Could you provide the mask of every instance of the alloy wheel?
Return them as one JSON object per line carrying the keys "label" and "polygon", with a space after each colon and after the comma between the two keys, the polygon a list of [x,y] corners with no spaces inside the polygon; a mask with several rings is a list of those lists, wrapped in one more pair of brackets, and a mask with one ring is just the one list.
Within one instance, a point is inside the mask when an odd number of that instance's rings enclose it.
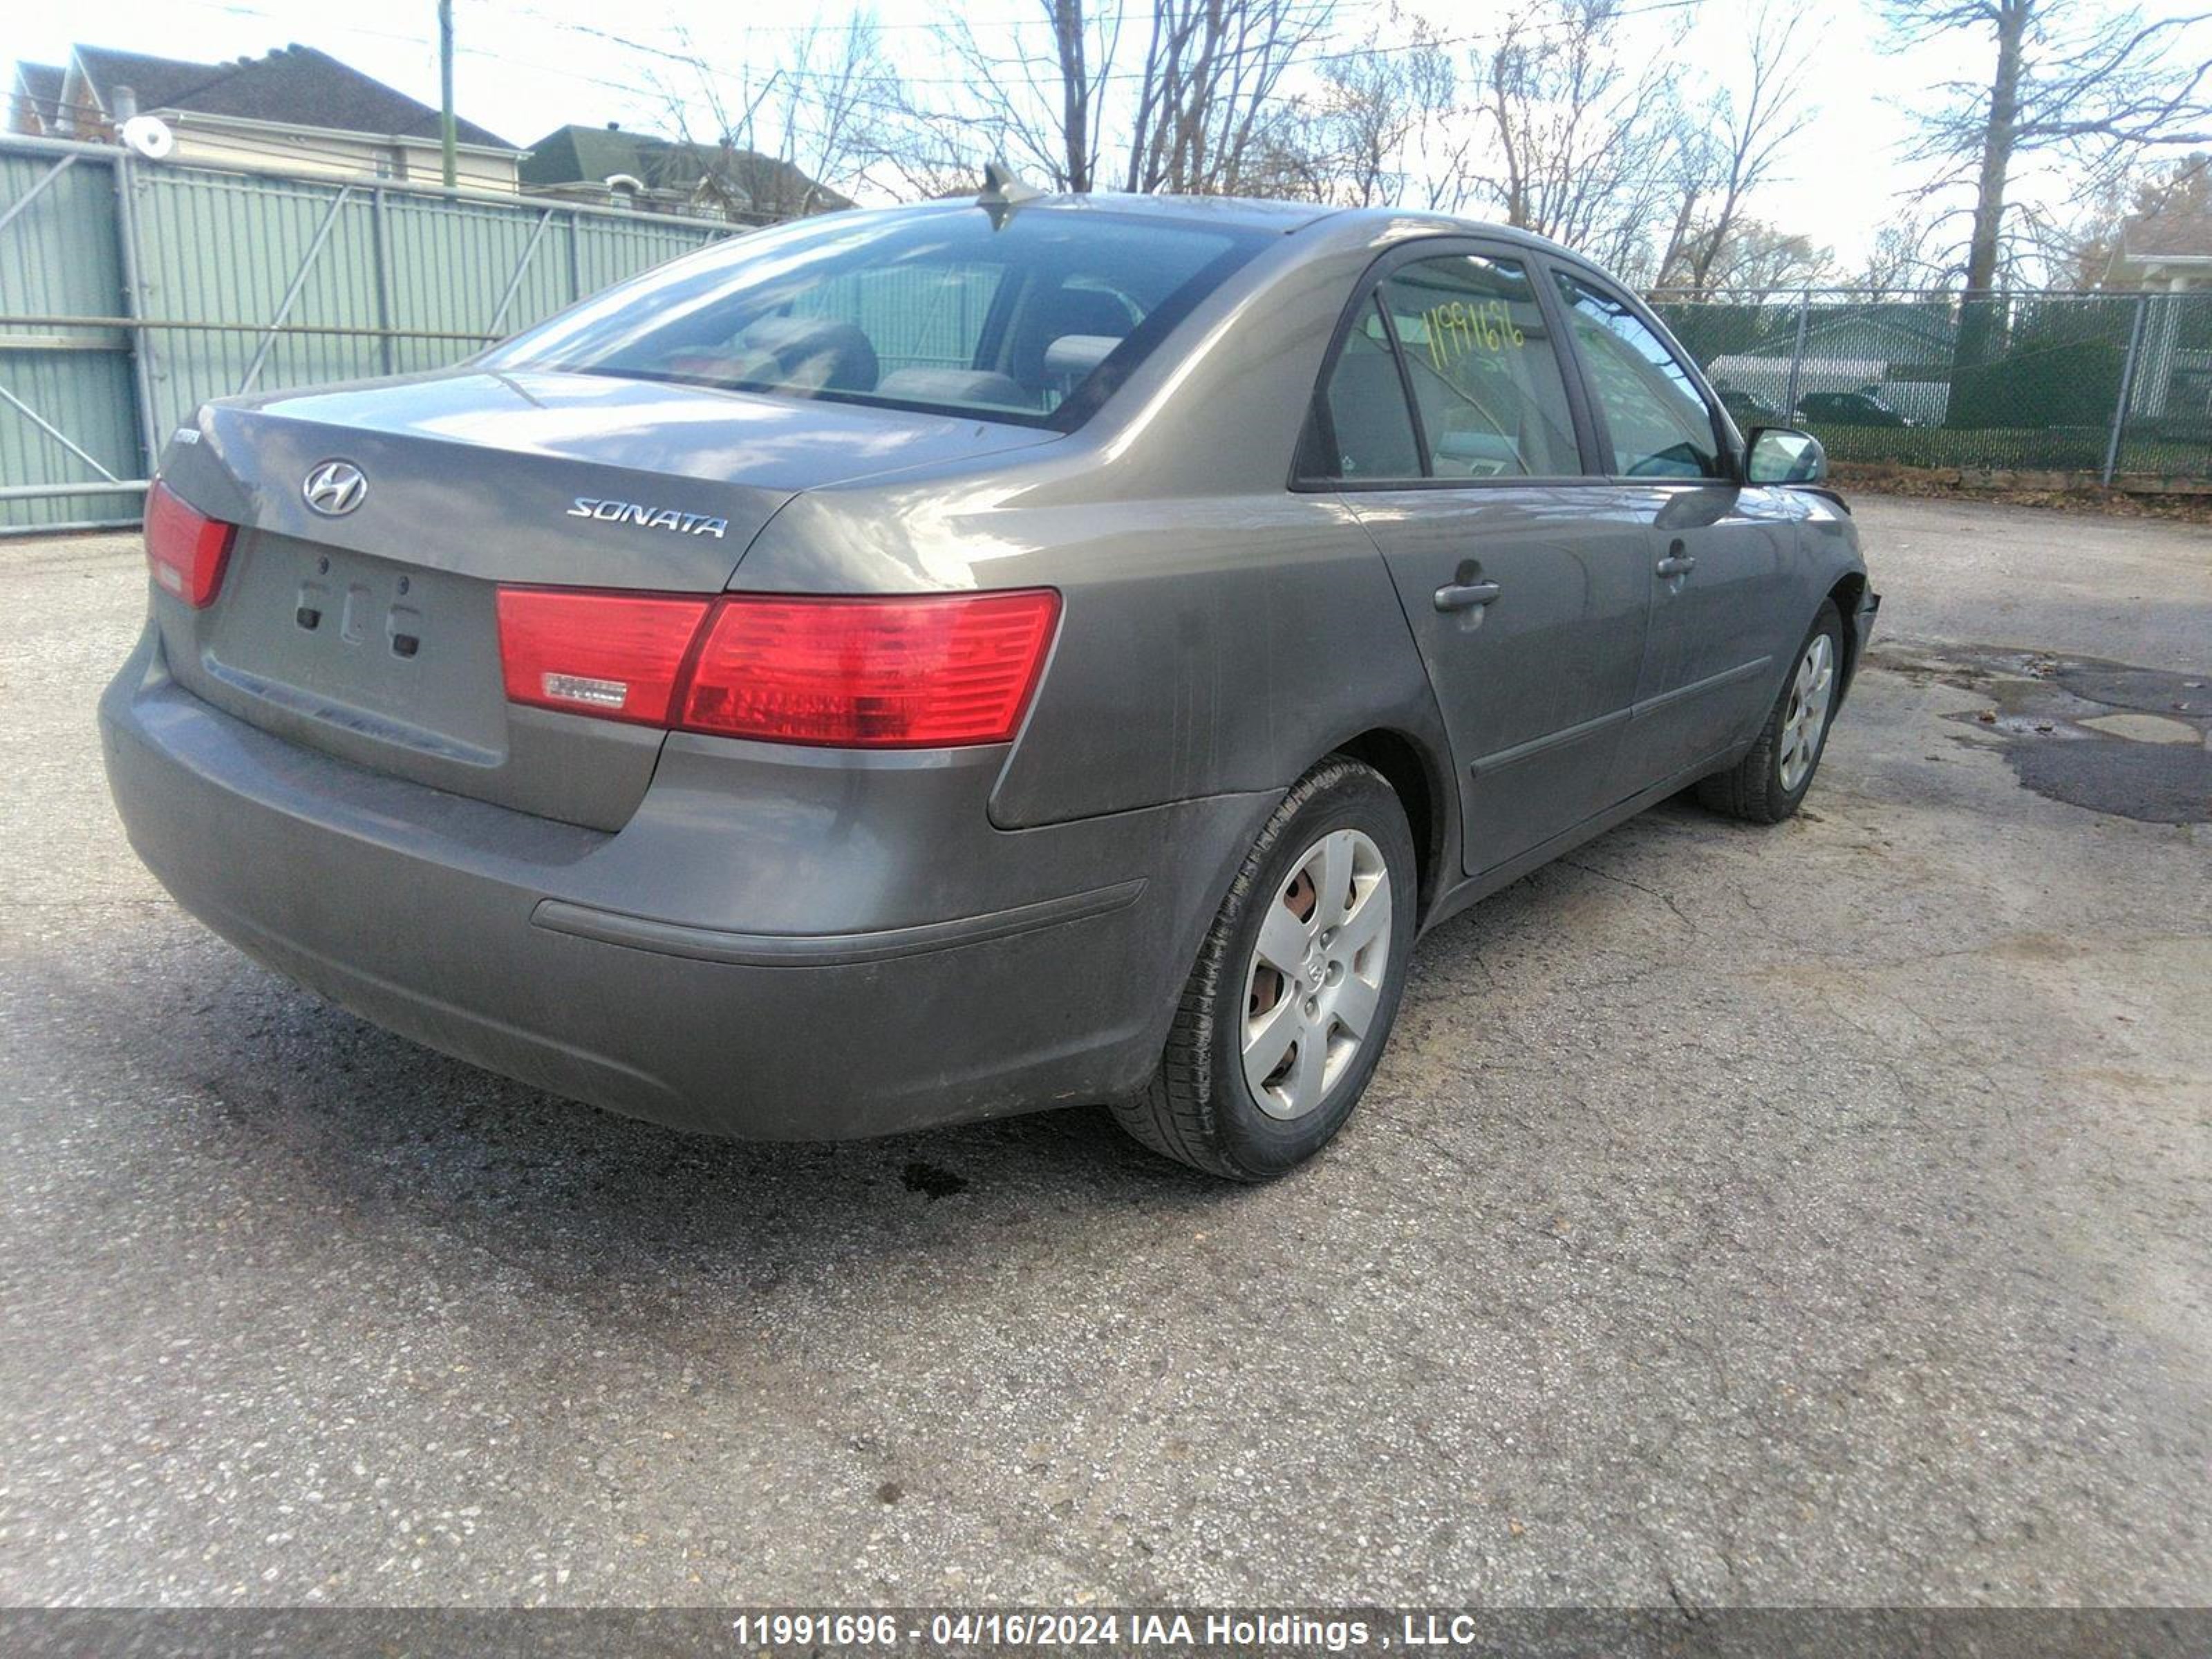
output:
{"label": "alloy wheel", "polygon": [[1802,785],[1817,760],[1825,736],[1833,693],[1836,656],[1832,636],[1825,629],[1814,635],[1798,666],[1782,724],[1778,756],[1779,779],[1784,791],[1792,793]]}
{"label": "alloy wheel", "polygon": [[1316,1109],[1368,1040],[1375,1020],[1389,961],[1392,932],[1392,896],[1389,869],[1377,843],[1360,830],[1340,828],[1316,841],[1293,865],[1262,919],[1245,981],[1241,1049],[1245,1078],[1261,1111],[1281,1121],[1299,1118]]}

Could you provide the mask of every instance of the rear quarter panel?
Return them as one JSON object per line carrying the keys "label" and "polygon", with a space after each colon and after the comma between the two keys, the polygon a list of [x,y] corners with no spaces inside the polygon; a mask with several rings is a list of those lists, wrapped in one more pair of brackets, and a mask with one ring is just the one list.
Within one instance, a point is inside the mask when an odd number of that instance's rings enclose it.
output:
{"label": "rear quarter panel", "polygon": [[936,469],[805,493],[784,507],[748,550],[731,584],[746,591],[902,592],[1050,586],[1064,595],[1062,627],[1034,706],[991,796],[992,819],[1004,828],[1035,826],[1206,795],[1285,787],[1334,745],[1376,726],[1403,732],[1434,762],[1444,755],[1437,710],[1393,586],[1372,543],[1336,495],[1291,489],[1291,460],[1321,360],[1347,294],[1373,251],[1365,242],[1313,258],[1290,246],[1193,315],[1091,424],[1063,441],[978,471]]}

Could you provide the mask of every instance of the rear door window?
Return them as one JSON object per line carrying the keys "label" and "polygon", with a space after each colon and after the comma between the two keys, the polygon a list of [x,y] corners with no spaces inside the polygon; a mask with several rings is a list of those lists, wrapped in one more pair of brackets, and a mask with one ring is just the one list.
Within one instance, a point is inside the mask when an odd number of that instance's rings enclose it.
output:
{"label": "rear door window", "polygon": [[1556,274],[1592,396],[1607,428],[1613,476],[1631,477],[1722,477],[1727,471],[1711,410],[1691,374],[1658,335],[1621,300],[1568,273]]}
{"label": "rear door window", "polygon": [[1391,272],[1379,287],[1407,366],[1433,477],[1453,479],[1574,476],[1583,471],[1559,361],[1527,266],[1517,259],[1465,253],[1410,262]]}

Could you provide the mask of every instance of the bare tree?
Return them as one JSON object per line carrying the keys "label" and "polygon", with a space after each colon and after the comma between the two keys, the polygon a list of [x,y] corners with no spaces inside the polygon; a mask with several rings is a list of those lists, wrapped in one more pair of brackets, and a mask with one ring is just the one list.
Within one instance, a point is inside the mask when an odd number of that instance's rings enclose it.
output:
{"label": "bare tree", "polygon": [[1941,276],[1940,263],[1931,258],[1925,251],[1929,234],[1927,224],[1918,216],[1908,216],[1884,227],[1876,235],[1871,248],[1847,285],[1863,293],[1870,301],[1884,301],[1936,286]]}
{"label": "bare tree", "polygon": [[1280,169],[1286,124],[1295,113],[1281,87],[1285,76],[1333,27],[1333,0],[1156,0],[1140,13],[1093,9],[1084,0],[1040,0],[1036,23],[1009,29],[985,27],[963,16],[939,31],[947,57],[961,71],[953,101],[915,108],[918,120],[957,128],[974,153],[999,154],[1056,188],[1078,191],[1114,185],[1136,191],[1224,192]]}
{"label": "bare tree", "polygon": [[1693,297],[1703,299],[1722,295],[1763,301],[1776,295],[1830,283],[1837,275],[1832,248],[1817,244],[1806,235],[1786,232],[1752,217],[1739,217],[1717,262],[1711,266]]}
{"label": "bare tree", "polygon": [[1607,264],[1632,271],[1644,264],[1650,227],[1663,216],[1665,163],[1679,112],[1666,64],[1654,60],[1635,64],[1621,35],[1620,0],[1550,0],[1542,7],[1514,15],[1493,47],[1473,56],[1479,117],[1486,125],[1488,167],[1482,181],[1509,222],[1581,247]]}
{"label": "bare tree", "polygon": [[[591,31],[657,57],[675,128],[698,146],[760,153],[783,165],[744,177],[751,207],[775,215],[806,210],[809,179],[911,198],[969,190],[984,161],[998,156],[1054,188],[1263,193],[1352,204],[1483,210],[1582,247],[1635,282],[1661,276],[1704,289],[1786,262],[1778,233],[1750,224],[1746,207],[1806,121],[1797,27],[1781,13],[1763,14],[1752,33],[1748,74],[1720,94],[1685,105],[1680,67],[1650,51],[1633,0],[1536,0],[1483,40],[1453,40],[1420,17],[1395,13],[1357,44],[1325,50],[1335,0],[1157,0],[1129,10],[1130,0],[1035,0],[1029,18],[1009,27],[957,15],[937,27],[938,64],[908,80],[890,64],[868,16],[795,29],[774,58],[715,68],[686,36],[672,50]],[[702,191],[736,170],[715,166]]]}
{"label": "bare tree", "polygon": [[1274,149],[1271,189],[1356,204],[1403,204],[1455,211],[1473,208],[1582,246],[1638,281],[1656,277],[1698,292],[1770,271],[1799,274],[1826,264],[1826,252],[1747,219],[1747,206],[1808,125],[1806,40],[1794,13],[1760,12],[1752,30],[1749,68],[1739,82],[1686,106],[1678,65],[1656,61],[1620,0],[1541,0],[1468,53],[1463,74],[1442,40],[1420,21],[1324,59],[1322,88],[1295,100],[1298,119]]}
{"label": "bare tree", "polygon": [[1087,11],[1084,0],[1040,0],[1045,40],[1041,46],[1035,28],[985,29],[963,15],[938,31],[946,54],[961,75],[956,100],[945,107],[915,106],[917,124],[960,132],[968,142],[954,147],[981,158],[1001,155],[1020,169],[1061,190],[1088,191],[1097,185],[1106,105],[1124,14]]}
{"label": "bare tree", "polygon": [[1431,137],[1447,127],[1455,112],[1455,74],[1451,57],[1425,22],[1415,21],[1407,39],[1395,41],[1373,34],[1358,46],[1330,54],[1323,62],[1319,90],[1293,100],[1285,118],[1270,125],[1268,153],[1245,166],[1246,185],[1270,192],[1356,206],[1401,205],[1415,191],[1414,175],[1424,165]]}
{"label": "bare tree", "polygon": [[1333,21],[1333,5],[1314,0],[1154,0],[1133,125],[1125,184],[1129,191],[1219,193],[1242,190],[1253,159],[1264,151],[1270,126],[1283,111],[1277,99],[1283,77],[1300,55],[1327,33]]}
{"label": "bare tree", "polygon": [[1702,109],[1685,117],[1679,144],[1680,188],[1672,231],[1657,264],[1657,285],[1703,299],[1730,268],[1755,261],[1760,255],[1739,246],[1747,199],[1766,181],[1817,112],[1807,96],[1810,56],[1800,8],[1768,0],[1751,15],[1747,70],[1740,86],[1718,89]]}
{"label": "bare tree", "polygon": [[775,70],[777,119],[769,153],[781,166],[757,169],[767,210],[782,217],[818,210],[826,204],[822,186],[853,184],[883,149],[884,116],[900,103],[898,78],[883,53],[875,20],[869,13],[855,12],[839,27],[811,23],[793,36]]}
{"label": "bare tree", "polygon": [[1089,76],[1086,61],[1086,39],[1081,0],[1048,0],[1054,33],[1055,57],[1061,67],[1062,129],[1067,161],[1067,182],[1070,191],[1086,191],[1091,189],[1096,155],[1092,105],[1099,92],[1099,84]]}
{"label": "bare tree", "polygon": [[775,59],[764,66],[740,58],[726,69],[684,27],[664,46],[585,24],[574,27],[645,56],[653,65],[647,76],[665,103],[669,131],[680,148],[668,177],[647,182],[662,187],[688,189],[694,204],[737,218],[783,218],[842,204],[841,185],[855,185],[885,151],[885,117],[903,105],[896,76],[884,58],[872,15],[856,11],[837,26],[811,23],[790,35]]}
{"label": "bare tree", "polygon": [[1960,268],[1968,293],[1988,293],[2007,272],[2008,234],[2018,216],[2008,195],[2015,163],[2025,156],[2056,154],[2085,169],[2091,179],[2148,147],[2212,142],[2212,62],[2205,59],[2203,27],[2212,12],[2146,21],[2137,10],[2107,13],[2083,0],[1887,0],[1892,33],[1903,43],[1979,35],[1995,53],[1987,79],[1948,82],[1935,106],[1920,113],[1912,157],[1936,167],[1923,195],[1971,188],[1971,203],[1954,216],[1966,222]]}

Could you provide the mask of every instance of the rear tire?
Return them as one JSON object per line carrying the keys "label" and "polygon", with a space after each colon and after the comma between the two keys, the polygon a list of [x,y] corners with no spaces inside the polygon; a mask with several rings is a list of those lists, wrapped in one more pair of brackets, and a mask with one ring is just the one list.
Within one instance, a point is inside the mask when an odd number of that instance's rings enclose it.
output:
{"label": "rear tire", "polygon": [[1416,854],[1404,811],[1391,787],[1369,766],[1332,756],[1301,779],[1272,815],[1231,884],[1186,984],[1159,1067],[1145,1090],[1113,1105],[1121,1127],[1153,1151],[1224,1179],[1257,1182],[1283,1174],[1316,1153],[1347,1121],[1377,1064],[1399,1006],[1416,924]]}
{"label": "rear tire", "polygon": [[1842,619],[1834,602],[1824,599],[1765,723],[1750,750],[1736,765],[1701,780],[1696,787],[1698,801],[1711,810],[1755,823],[1771,825],[1785,820],[1798,810],[1815,776],[1836,708],[1844,661]]}

